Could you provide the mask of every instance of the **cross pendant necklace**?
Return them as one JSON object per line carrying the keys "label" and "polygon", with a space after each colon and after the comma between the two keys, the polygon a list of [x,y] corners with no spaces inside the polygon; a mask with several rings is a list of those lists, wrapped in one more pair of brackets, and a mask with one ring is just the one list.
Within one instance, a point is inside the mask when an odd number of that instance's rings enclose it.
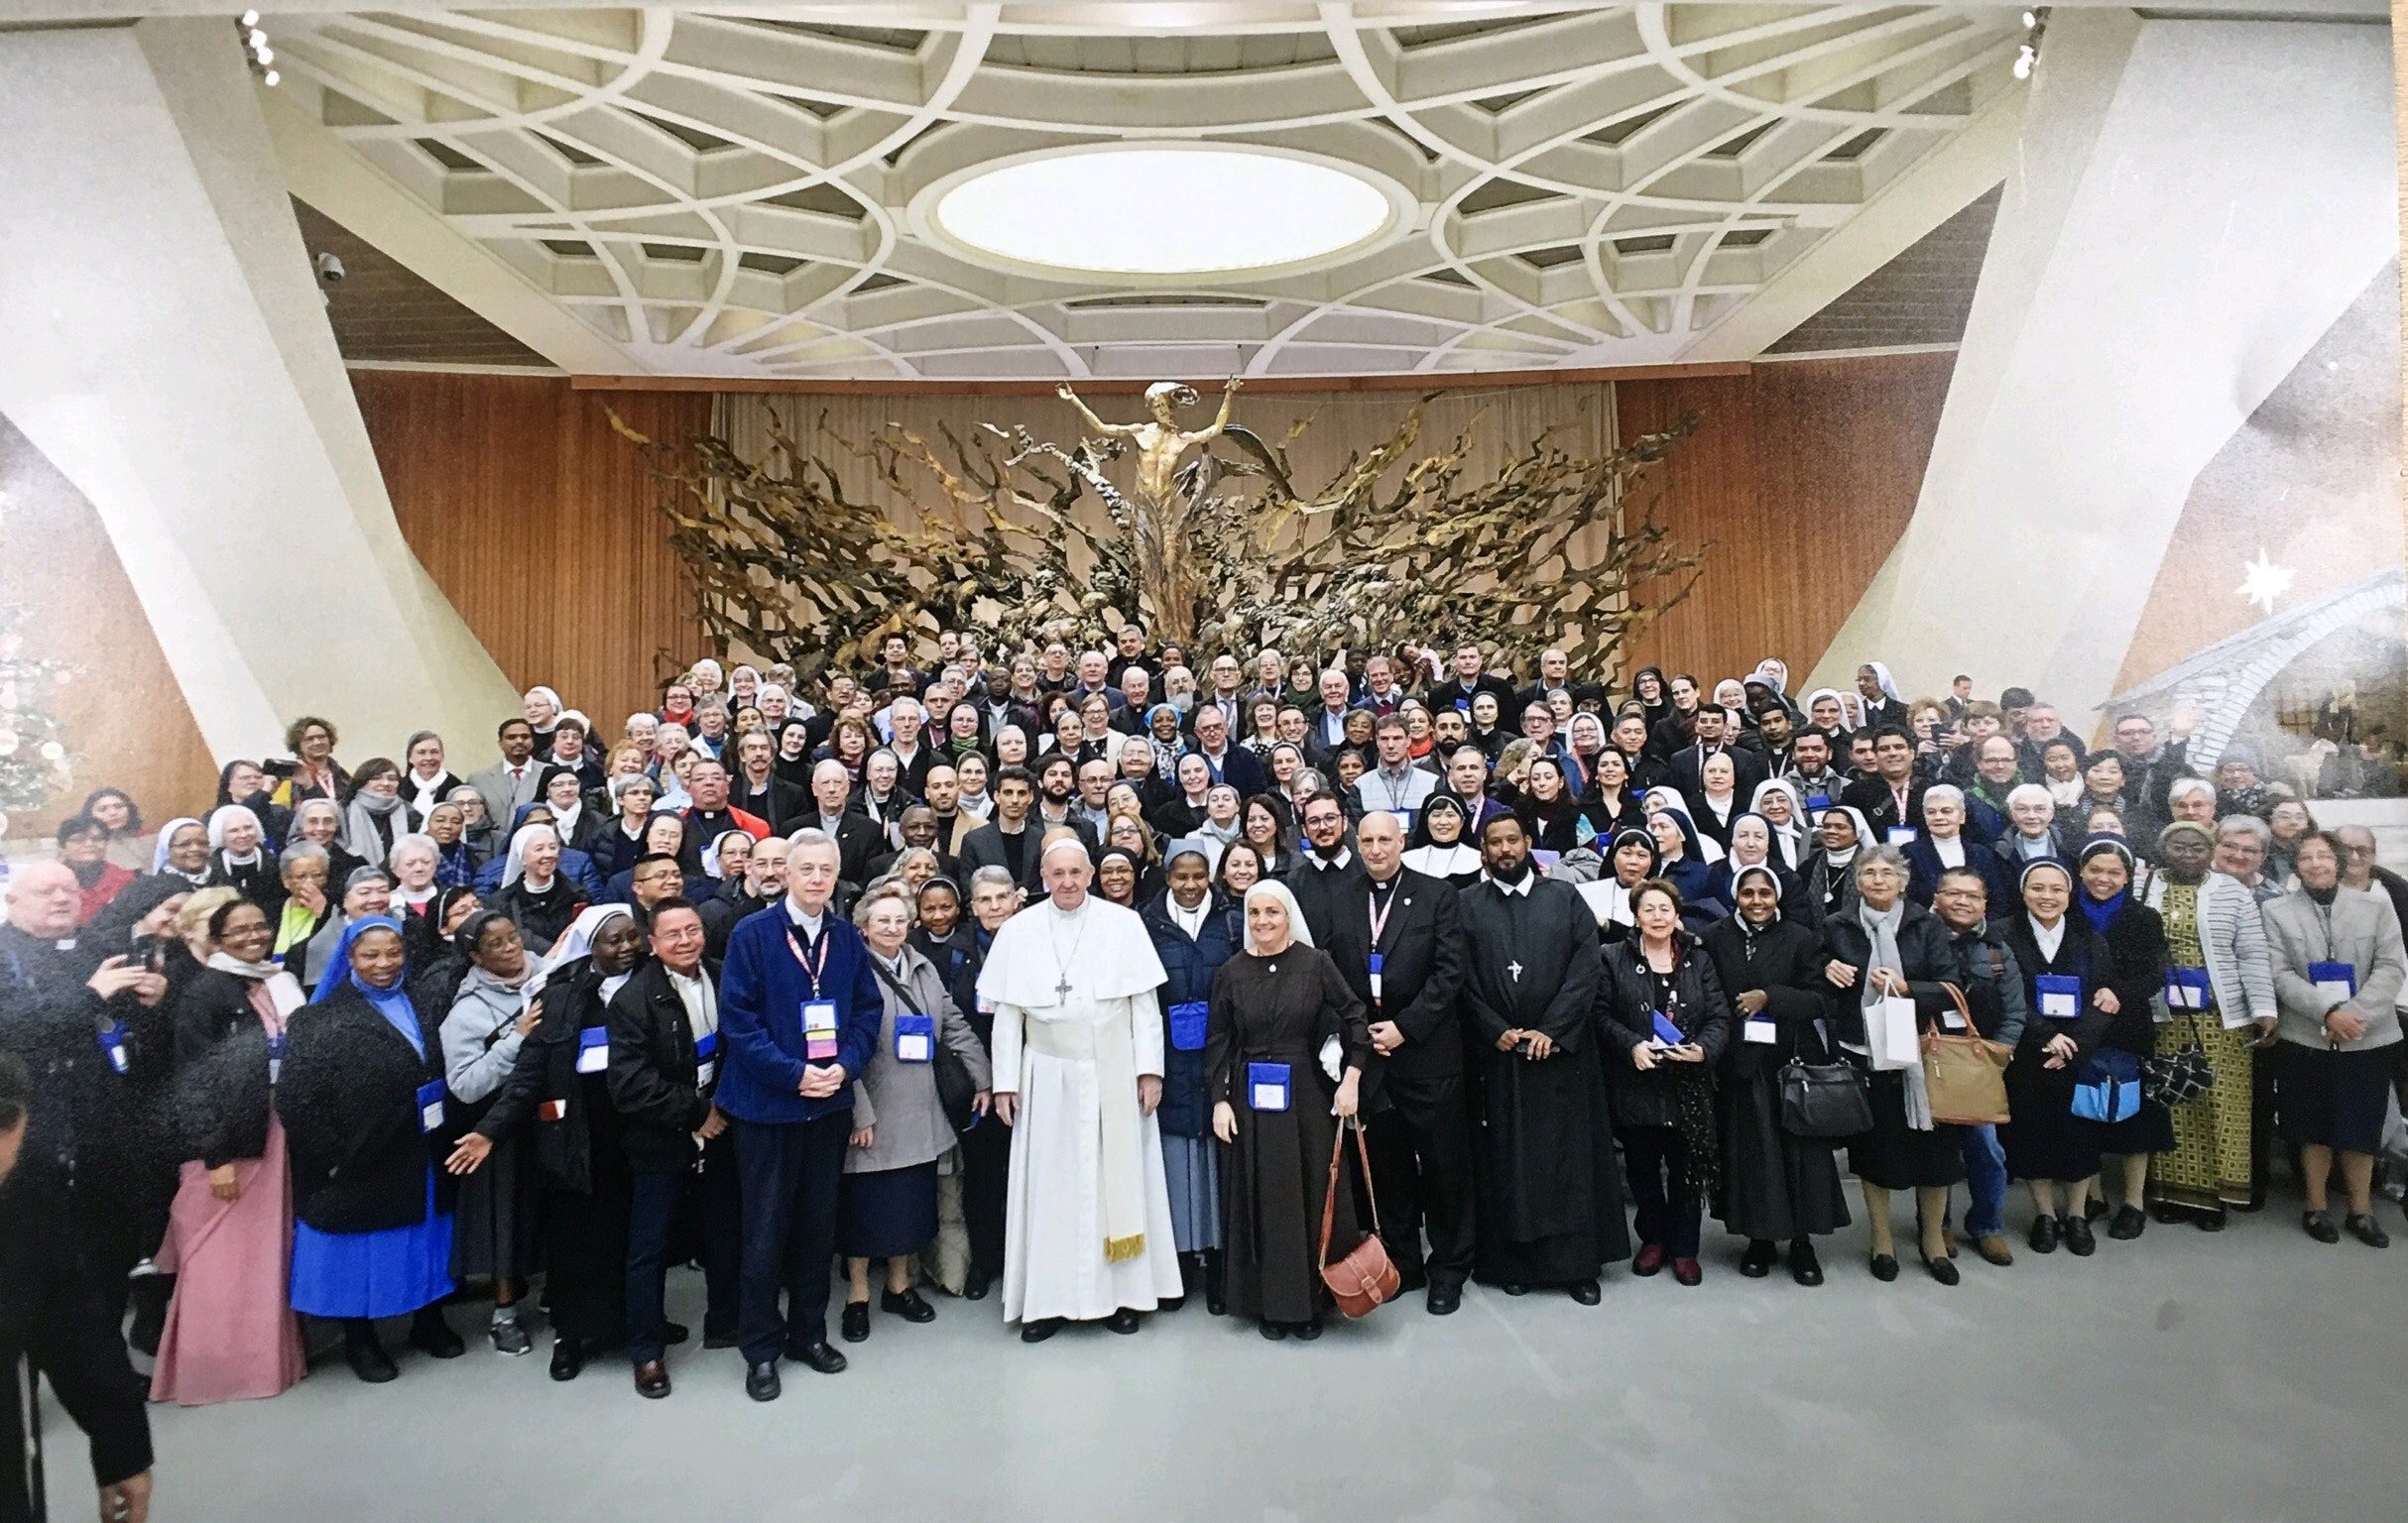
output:
{"label": "cross pendant necklace", "polygon": [[1056,941],[1049,935],[1056,956],[1058,981],[1055,990],[1057,999],[1065,1004],[1072,988],[1067,975],[1069,966],[1075,961],[1079,946],[1083,939],[1086,924],[1082,919],[1071,943],[1068,957],[1062,954]]}
{"label": "cross pendant necklace", "polygon": [[1507,970],[1513,981],[1517,983],[1523,967],[1516,960],[1507,965]]}

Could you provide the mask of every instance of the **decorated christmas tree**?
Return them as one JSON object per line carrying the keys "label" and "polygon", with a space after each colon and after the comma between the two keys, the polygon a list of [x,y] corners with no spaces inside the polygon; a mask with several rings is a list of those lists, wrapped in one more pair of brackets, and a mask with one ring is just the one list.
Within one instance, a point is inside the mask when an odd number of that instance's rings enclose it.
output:
{"label": "decorated christmas tree", "polygon": [[25,616],[21,608],[0,605],[0,837],[6,837],[8,813],[39,809],[60,788],[69,783],[72,760],[50,702],[55,686],[63,679],[67,667],[60,661],[26,656],[20,626]]}

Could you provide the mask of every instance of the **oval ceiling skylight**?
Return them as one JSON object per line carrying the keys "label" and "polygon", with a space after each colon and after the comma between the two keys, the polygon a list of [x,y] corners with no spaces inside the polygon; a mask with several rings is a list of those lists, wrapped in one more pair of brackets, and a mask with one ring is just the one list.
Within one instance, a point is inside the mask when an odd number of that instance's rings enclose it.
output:
{"label": "oval ceiling skylight", "polygon": [[972,250],[1016,264],[1091,274],[1176,276],[1257,272],[1345,253],[1386,231],[1395,213],[1387,194],[1363,178],[1319,162],[1229,148],[1146,148],[1075,151],[1014,162],[976,176],[944,192],[933,216],[940,232]]}

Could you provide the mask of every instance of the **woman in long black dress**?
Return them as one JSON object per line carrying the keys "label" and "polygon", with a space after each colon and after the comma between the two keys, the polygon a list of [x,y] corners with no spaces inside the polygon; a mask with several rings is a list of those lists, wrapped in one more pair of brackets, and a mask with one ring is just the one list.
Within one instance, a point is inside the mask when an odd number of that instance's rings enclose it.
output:
{"label": "woman in long black dress", "polygon": [[1723,1173],[1716,1214],[1727,1230],[1748,1239],[1740,1272],[1751,1278],[1768,1275],[1782,1241],[1787,1241],[1789,1273],[1802,1286],[1820,1285],[1824,1278],[1811,1238],[1834,1231],[1851,1221],[1830,1141],[1793,1135],[1780,1125],[1780,1071],[1793,1057],[1826,1063],[1835,1060],[1815,1024],[1826,1019],[1824,967],[1830,957],[1814,930],[1782,915],[1783,882],[1769,866],[1742,867],[1730,882],[1737,913],[1707,929],[1702,939],[1741,1026],[1727,1049],[1720,1115]]}
{"label": "woman in long black dress", "polygon": [[[1831,1020],[1844,1045],[1869,1050],[1866,1020],[1887,996],[1913,999],[1918,1033],[1934,1031],[1942,1008],[1955,1008],[1941,985],[1952,969],[1946,928],[1931,912],[1904,898],[1909,873],[1898,849],[1880,844],[1856,850],[1852,859],[1854,892],[1823,925],[1824,944],[1831,956],[1823,980],[1832,992]],[[1911,1189],[1916,1197],[1920,1252],[1933,1278],[1951,1286],[1960,1280],[1944,1228],[1948,1190],[1966,1177],[1962,1145],[1964,1128],[1932,1119],[1919,1065],[1869,1073],[1868,1095],[1874,1129],[1850,1141],[1850,1155],[1868,1217],[1872,1274],[1883,1282],[1895,1281],[1898,1271],[1889,1214],[1891,1193]]]}
{"label": "woman in long black dress", "polygon": [[[2127,1053],[2136,1061],[2151,1057],[2156,1049],[2156,1007],[2161,1004],[2170,958],[2163,917],[2131,891],[2137,864],[2129,847],[2119,838],[2102,835],[2085,844],[2078,857],[2079,909],[2103,939],[2115,972],[2114,992],[2119,1007],[2102,1039],[2105,1047]],[[2173,1149],[2175,1139],[2169,1111],[2144,1093],[2137,1113],[2122,1122],[2091,1123],[2102,1155],[2120,1157],[2121,1199],[2107,1230],[2111,1238],[2127,1240],[2141,1235],[2148,1220],[2143,1206],[2150,1154]]]}
{"label": "woman in long black dress", "polygon": [[[1212,979],[1205,1061],[1215,1135],[1229,1147],[1222,1167],[1224,1297],[1231,1315],[1259,1318],[1265,1339],[1317,1338],[1324,1291],[1319,1272],[1319,1230],[1337,1122],[1356,1115],[1361,1075],[1372,1051],[1365,1011],[1329,957],[1314,946],[1304,918],[1284,885],[1266,879],[1246,893],[1247,950],[1225,962]],[[1340,1191],[1334,1204],[1333,1245],[1351,1249],[1359,1237],[1349,1192]],[[1322,1055],[1335,1043],[1339,1078],[1332,1081]]]}
{"label": "woman in long black dress", "polygon": [[2071,873],[2053,857],[2026,862],[2019,877],[2024,910],[2006,923],[2003,937],[2024,975],[2030,1016],[2005,1079],[2011,1120],[1998,1127],[2009,1176],[2027,1183],[2037,1212],[2028,1241],[2035,1252],[2051,1253],[2061,1240],[2076,1256],[2089,1256],[2097,1245],[2085,1212],[2090,1182],[2100,1169],[2099,1128],[2073,1114],[2074,1094],[2083,1061],[2098,1049],[2121,1007],[2115,968],[2104,938],[2081,915],[2069,914],[2074,889]]}

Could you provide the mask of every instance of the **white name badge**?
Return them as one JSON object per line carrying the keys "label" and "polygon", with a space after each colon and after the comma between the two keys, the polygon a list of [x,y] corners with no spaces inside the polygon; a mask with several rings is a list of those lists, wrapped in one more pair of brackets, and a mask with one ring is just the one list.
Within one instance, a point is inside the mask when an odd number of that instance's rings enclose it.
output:
{"label": "white name badge", "polygon": [[573,1070],[581,1076],[604,1073],[608,1067],[609,1049],[607,1027],[585,1027],[579,1031],[579,1048]]}
{"label": "white name badge", "polygon": [[823,1062],[836,1057],[838,1050],[836,1005],[831,1000],[808,1000],[801,1005],[801,1019],[806,1045],[806,1060],[813,1062]]}
{"label": "white name badge", "polygon": [[1953,1005],[1940,1011],[1939,1018],[1940,1024],[1945,1030],[1962,1031],[1966,1029],[1966,1022],[1962,1014]]}
{"label": "white name badge", "polygon": [[1893,846],[1902,846],[1918,839],[1919,832],[1914,828],[1900,825],[1889,828],[1886,833],[1886,843]]}
{"label": "white name badge", "polygon": [[1747,1018],[1744,1024],[1744,1040],[1749,1044],[1777,1045],[1777,1025],[1771,1016],[1758,1014]]}
{"label": "white name badge", "polygon": [[2210,979],[2205,968],[2169,968],[2165,989],[2165,996],[2169,1007],[2178,1010],[2200,1010],[2207,1007],[2211,995]]}
{"label": "white name badge", "polygon": [[714,1031],[699,1038],[695,1043],[696,1059],[696,1075],[695,1084],[698,1091],[710,1089],[715,1077],[715,1056],[718,1043],[718,1033]]}

